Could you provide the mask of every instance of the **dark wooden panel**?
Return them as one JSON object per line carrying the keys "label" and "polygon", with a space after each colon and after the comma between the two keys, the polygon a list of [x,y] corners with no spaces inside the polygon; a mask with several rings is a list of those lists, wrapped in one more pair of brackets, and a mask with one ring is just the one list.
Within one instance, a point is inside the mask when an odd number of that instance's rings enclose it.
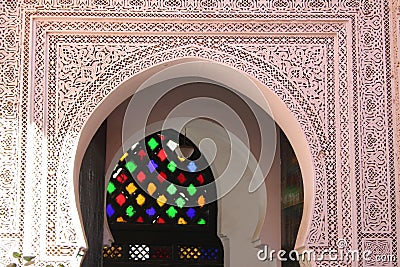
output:
{"label": "dark wooden panel", "polygon": [[104,180],[105,170],[105,161],[106,127],[106,123],[103,123],[91,141],[84,156],[80,171],[79,192],[80,200],[80,204],[84,226],[89,248],[82,264],[83,267],[92,267],[103,266],[102,259],[102,249],[104,209],[104,196],[105,184]]}

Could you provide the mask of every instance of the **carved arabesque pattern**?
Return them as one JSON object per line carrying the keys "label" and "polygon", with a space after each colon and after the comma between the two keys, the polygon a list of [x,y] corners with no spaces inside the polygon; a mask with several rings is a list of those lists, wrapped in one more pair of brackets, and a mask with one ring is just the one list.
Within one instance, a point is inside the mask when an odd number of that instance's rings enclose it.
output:
{"label": "carved arabesque pattern", "polygon": [[[105,16],[135,17],[144,22],[147,17],[170,18],[255,18],[280,20],[287,19],[296,14],[301,18],[344,19],[350,24],[350,33],[343,27],[328,29],[333,23],[327,23],[322,29],[310,22],[270,23],[272,30],[263,28],[256,22],[234,23],[224,28],[215,23],[194,24],[157,22],[128,24],[119,22],[108,22],[101,19],[83,23],[57,21],[59,32],[88,32],[108,30],[115,33],[128,32],[212,32],[222,34],[227,31],[246,32],[286,32],[294,27],[299,32],[320,33],[325,31],[336,32],[337,39],[338,84],[328,85],[336,77],[328,70],[325,84],[326,106],[334,104],[334,112],[326,112],[324,121],[318,111],[327,132],[338,126],[338,140],[321,140],[321,134],[317,135],[321,145],[314,167],[317,171],[325,169],[318,163],[324,161],[327,179],[326,183],[318,182],[316,190],[326,190],[328,199],[321,205],[326,205],[328,229],[319,229],[318,217],[314,217],[309,240],[318,250],[326,240],[333,245],[339,235],[356,241],[358,250],[364,249],[385,239],[381,248],[387,255],[398,254],[396,234],[396,221],[394,156],[391,83],[389,10],[388,1],[359,1],[351,0],[305,1],[262,0],[254,1],[191,1],[119,0],[100,1],[90,0],[30,0],[18,1],[0,0],[0,73],[5,74],[0,77],[1,115],[0,145],[2,176],[2,195],[6,201],[0,205],[0,209],[14,215],[11,219],[0,213],[2,239],[12,236],[22,237],[21,230],[24,222],[18,211],[24,207],[25,192],[32,192],[32,197],[27,202],[55,194],[56,177],[52,173],[55,163],[42,156],[45,151],[40,138],[48,116],[55,121],[53,114],[57,111],[56,96],[46,92],[58,83],[51,78],[55,75],[49,75],[46,83],[44,79],[45,71],[56,66],[50,59],[45,66],[47,48],[43,38],[50,29],[51,20],[57,20],[57,16]],[[55,200],[35,206],[30,213],[33,217],[34,249],[39,252],[39,237],[46,232],[48,237],[54,235],[53,227],[71,226],[68,231],[74,228],[70,222],[53,220],[54,213],[47,208]],[[29,81],[30,17],[39,14],[51,17],[50,21],[38,22],[34,54],[35,68],[32,87]],[[28,103],[28,92],[32,88],[35,98],[34,131],[35,138],[27,148],[29,108]],[[64,120],[64,114],[72,114],[76,108],[67,106],[58,113],[64,125],[70,124],[70,120]],[[24,176],[27,171],[25,164],[26,155],[34,156],[35,165],[30,167],[33,175]],[[224,56],[222,61],[252,74],[245,64],[235,65],[230,57]],[[70,255],[73,248],[72,244],[69,250],[55,249],[50,251],[49,255]],[[61,239],[74,242],[74,233],[66,233]],[[48,134],[48,143],[56,143],[59,137]],[[338,146],[340,161],[331,160]],[[328,68],[334,64],[332,55],[327,54]],[[93,96],[99,100],[106,96],[101,90]],[[86,116],[95,108],[94,104],[85,108]],[[350,159],[350,147],[355,152],[354,165]],[[337,263],[319,262],[321,266],[337,266]],[[140,68],[144,69],[154,63],[143,61]],[[60,155],[56,151],[48,150],[48,157]],[[43,216],[49,216],[48,225],[41,224]],[[102,81],[102,77],[97,77],[86,89],[98,82]],[[76,139],[69,139],[69,147],[74,147]],[[24,53],[24,65],[20,66],[22,49]],[[48,133],[53,132],[52,126],[60,126],[56,123],[47,128]],[[48,165],[49,174],[45,173],[42,163]],[[338,183],[340,191],[337,200],[335,187]],[[56,11],[60,13],[40,13],[40,10]],[[317,98],[312,105],[316,111],[319,102]],[[353,214],[351,206],[356,206],[357,214]],[[340,181],[329,179],[333,176],[340,177]],[[202,52],[193,53],[197,56],[205,57]],[[341,233],[336,232],[339,219]],[[46,99],[48,111],[42,104]],[[347,57],[348,48],[352,53],[351,57]],[[149,55],[158,51],[149,49]],[[264,80],[261,73],[257,76],[260,80]],[[349,175],[354,166],[354,176]],[[292,80],[292,86],[300,86]],[[358,191],[352,195],[352,187]],[[315,177],[322,177],[318,171]],[[323,236],[326,230],[328,236]]]}
{"label": "carved arabesque pattern", "polygon": [[[279,70],[282,74],[287,75],[290,82],[294,83],[296,87],[304,92],[308,97],[309,102],[311,102],[316,114],[319,116],[321,121],[324,125],[326,121],[326,114],[325,105],[326,98],[325,86],[327,82],[326,77],[326,70],[328,61],[326,53],[325,45],[300,45],[308,42],[307,38],[299,38],[298,44],[292,45],[280,46],[278,49],[276,46],[258,45],[234,45],[237,47],[242,48],[251,53],[261,57],[267,62],[269,62]],[[333,41],[331,40],[331,46]],[[285,41],[286,39],[281,40]]]}
{"label": "carved arabesque pattern", "polygon": [[13,234],[18,233],[20,229],[18,223],[20,219],[20,197],[19,183],[23,179],[19,173],[18,169],[18,165],[15,165],[18,145],[18,139],[16,133],[18,133],[18,87],[19,83],[18,76],[19,63],[18,59],[19,55],[17,30],[17,26],[20,24],[16,3],[12,2],[1,3],[0,0],[0,96],[0,185],[1,183],[0,193],[1,197],[0,202],[0,234],[4,233]]}
{"label": "carved arabesque pattern", "polygon": [[[310,244],[314,243],[319,244],[323,243],[326,238],[326,226],[324,225],[325,219],[326,218],[322,217],[318,218],[320,219],[314,219],[317,224],[315,227],[315,231],[312,232],[310,240]],[[319,201],[317,196],[316,204],[317,208],[315,214],[322,214],[322,216],[327,212],[323,211],[326,210],[326,204],[323,203],[327,202],[321,199]],[[106,73],[102,73],[104,74],[100,76],[94,85],[92,85],[90,90],[93,91],[94,88],[98,88],[101,85],[108,79],[110,79],[110,76],[107,76]],[[323,179],[315,179],[322,182],[317,183],[317,191],[321,192],[324,190],[325,186],[325,178]],[[81,97],[81,94],[79,98],[80,100],[74,105],[78,106],[73,109],[76,109],[81,106],[87,106],[86,101],[86,97]],[[193,38],[187,38],[186,42],[189,43],[194,43],[198,42],[203,43],[201,42],[207,43],[208,41],[205,42],[202,38],[196,38],[200,40],[199,41],[195,41],[197,40]],[[226,42],[227,41],[223,38],[219,41],[214,36],[212,44],[220,43],[221,44]],[[321,150],[321,146],[319,144],[318,146],[316,142],[310,142],[311,144],[315,144],[316,146],[315,153],[319,152]],[[81,37],[79,40],[77,36],[73,40],[75,43],[81,41],[85,41],[85,37]],[[170,43],[174,40],[170,38],[172,37],[165,38],[167,37],[163,38],[160,39],[163,39],[166,43]],[[133,57],[127,57],[128,60],[134,61],[138,60],[138,56]],[[154,49],[151,51],[147,51],[143,54],[146,54],[150,55],[155,53]],[[70,133],[64,131],[60,132],[60,136],[65,136]],[[143,41],[150,41],[149,37],[145,37],[147,38],[142,38]],[[138,41],[134,38],[139,38],[137,37],[131,37],[133,42],[134,42]],[[103,97],[104,92],[100,93],[96,95]],[[322,127],[316,125],[315,129],[322,129]],[[64,112],[62,108],[58,111],[60,115],[62,113],[60,112]],[[275,27],[278,25],[274,24],[272,25],[267,26],[269,27]],[[265,41],[264,40],[263,38],[259,38],[260,43],[261,42]],[[178,42],[184,42],[185,40],[181,38]],[[313,40],[317,40],[317,42],[321,42],[317,39],[313,38],[308,41]],[[125,63],[120,62],[121,65],[127,65],[126,61]],[[86,111],[79,111],[78,114],[84,113]],[[70,125],[74,125],[74,129],[76,126],[76,122],[75,122]],[[64,124],[60,120],[59,124],[64,126]],[[70,149],[61,149],[64,151],[70,151]],[[67,188],[64,186],[59,186],[59,188]],[[65,181],[64,185],[67,185],[68,183],[69,182]],[[155,38],[152,42],[161,38]],[[333,49],[333,45],[331,41],[331,49]],[[64,203],[58,203],[61,207]],[[64,210],[68,210],[68,207],[64,208],[62,209]],[[110,74],[114,74],[115,73],[111,70]],[[331,93],[332,97],[334,95],[333,90]],[[242,67],[237,67],[237,68],[241,69],[245,69]],[[131,72],[130,75],[134,75],[134,72]],[[60,236],[64,236],[65,237],[60,231]],[[244,53],[243,57],[247,57],[246,53],[245,55]],[[208,56],[208,58],[213,59],[213,57]],[[156,63],[151,63],[153,64],[147,64],[150,66]],[[100,77],[105,75],[105,79]],[[115,83],[114,87],[115,87],[119,84]],[[312,108],[308,106],[308,109],[312,110]],[[324,169],[322,166],[321,168],[317,168],[318,170],[320,169]],[[335,176],[333,173],[332,178],[332,180]],[[296,38],[292,40],[294,41],[298,40]],[[326,175],[322,174],[320,175],[323,177]],[[319,196],[323,196],[323,192],[322,194],[319,194]],[[313,25],[313,27],[317,27],[319,26]],[[90,106],[94,106],[97,104],[93,104]],[[63,215],[66,213],[62,212],[64,213],[59,213]],[[269,86],[274,87],[274,84]],[[64,169],[68,170],[68,168],[61,168]],[[255,39],[250,41],[258,40],[253,38],[253,39]],[[237,42],[234,38],[232,40]],[[183,55],[181,51],[181,56],[185,55],[184,54]],[[328,31],[331,28],[327,28]],[[285,42],[284,38],[282,42]],[[61,140],[60,143],[64,143]],[[334,144],[333,147],[337,147]],[[60,161],[64,162],[64,159]],[[70,238],[66,239],[70,241]],[[231,60],[230,60],[226,62],[233,61]],[[39,71],[41,69],[38,69],[38,73]],[[333,111],[329,113],[334,113]],[[321,40],[323,39],[325,38],[321,38]],[[268,80],[267,78],[264,79]],[[66,129],[65,127],[62,128]],[[330,137],[333,138],[334,140],[334,137]],[[317,210],[322,209],[319,211]],[[330,40],[329,37],[328,40]],[[331,135],[334,136],[334,134]],[[51,161],[51,159],[48,160]]]}
{"label": "carved arabesque pattern", "polygon": [[[313,216],[316,216],[312,222],[309,239],[309,244],[315,244],[316,246],[324,244],[327,242],[327,231],[325,213],[326,215],[326,198],[324,201],[324,192],[326,189],[326,178],[325,174],[326,170],[323,163],[323,158],[318,156],[315,160],[316,174],[316,187],[317,195],[315,199],[315,211]],[[47,239],[49,244],[56,242],[59,244],[74,244],[76,239],[72,220],[68,213],[71,208],[69,201],[59,198],[55,201],[54,198],[49,198],[52,199],[45,204],[49,213],[48,220],[48,225],[54,225],[62,231],[57,231],[57,238],[55,239],[51,232],[48,232]],[[202,49],[192,55],[193,56],[215,60],[224,63],[231,62],[230,65],[238,69],[241,69],[265,82],[270,88],[276,88],[276,92],[280,91],[281,84],[284,80],[285,87],[291,87],[290,82],[283,76],[279,72],[275,74],[271,73],[271,69],[277,69],[276,67],[268,68],[267,73],[279,77],[277,82],[275,77],[275,84],[271,82],[271,78],[264,74],[265,70],[257,71],[257,66],[261,65],[266,67],[264,62],[256,57],[257,60],[252,68],[248,69],[249,64],[244,62],[234,65],[235,58],[230,59],[225,57],[216,55],[214,50],[212,53],[208,52],[208,57]],[[82,94],[75,100],[75,104],[69,108],[71,114],[85,114],[89,115],[96,106],[105,96],[106,92],[102,90],[95,91],[94,88],[98,88],[106,81],[110,79],[110,75],[104,74],[99,76],[88,89],[90,92],[90,96],[81,98]],[[47,129],[55,129],[58,124],[63,126],[58,134],[65,138],[56,143],[63,143],[62,152],[70,151],[74,151],[74,146],[76,142],[77,133],[75,132],[79,125],[83,125],[85,118],[84,116],[79,116],[78,121],[74,121],[68,124],[73,126],[74,131],[66,132],[62,130],[67,128],[62,120],[57,122],[57,125],[51,125]],[[305,101],[306,97],[300,97],[298,90],[293,90],[289,93],[285,92],[280,94],[283,99],[288,105],[291,110],[295,113],[299,120],[300,124],[305,125],[310,125],[307,118],[301,118],[301,114],[305,113],[301,111],[295,112],[299,109],[295,101],[288,96],[293,95],[297,97],[300,104],[304,106],[302,109],[307,109],[309,114],[312,109],[313,111],[312,105],[309,104],[309,101]],[[322,136],[323,142],[325,142],[325,136],[321,121],[316,115],[312,115],[313,120],[317,125],[308,127],[311,131],[308,135],[313,155],[318,155],[324,147],[319,143]],[[47,183],[47,187],[52,188],[57,188],[57,195],[68,195],[68,192],[64,190],[68,188],[69,178],[72,175],[70,171],[72,168],[70,164],[57,169],[62,170],[58,172],[59,176],[57,179],[49,179]],[[174,55],[175,51],[171,52],[167,55],[161,54],[154,58],[157,51],[152,46],[142,55],[151,55],[152,61],[137,62],[141,57],[127,57],[127,59],[137,63],[141,69],[152,66],[157,63],[163,62],[167,60],[173,59],[176,55]],[[313,24],[308,26],[308,29],[312,29],[318,31],[333,31],[337,26],[340,30],[344,27],[339,23],[332,23],[328,26],[324,25]],[[51,172],[55,172],[54,166],[58,164],[52,159],[58,159],[59,154],[57,152],[58,145],[57,148],[51,148],[52,153],[52,157],[48,158],[48,168]],[[287,29],[287,24],[271,23],[272,24],[256,25],[258,24],[251,25],[256,31],[260,30],[260,26],[267,27],[276,31],[277,27],[282,28],[283,31]],[[46,21],[40,26],[46,26],[48,30],[57,30],[54,25],[60,26],[64,29],[72,30],[72,24],[52,23]],[[329,122],[331,128],[329,142],[333,152],[336,148],[335,141],[334,119]],[[45,68],[43,61],[37,61],[35,70],[36,76],[45,75],[43,71]],[[71,154],[61,155],[60,163],[71,163]],[[200,40],[201,45],[205,38],[186,38],[187,43],[196,46],[196,39]],[[174,37],[155,37],[161,40],[168,44],[172,43],[176,40]],[[60,105],[55,105],[50,97],[48,101],[53,104],[50,104],[48,114],[52,114],[56,111],[54,107],[59,107]],[[331,167],[328,171],[330,177],[329,181],[334,181],[336,169]],[[60,255],[60,250],[53,246],[49,250],[49,255]],[[237,56],[241,54],[243,58],[249,58],[248,53],[243,53],[243,50],[235,50],[233,54]],[[45,40],[45,36],[43,32],[37,31],[37,42],[42,42],[39,40]],[[108,89],[108,91],[117,87],[122,80],[117,79]],[[58,206],[59,206],[57,219],[53,215],[54,206],[57,201]],[[187,30],[187,27],[193,27],[193,23],[190,25],[183,25],[180,27],[174,26],[180,30]],[[53,62],[57,61],[57,60],[50,58],[49,73],[55,73],[51,68]],[[126,71],[124,79],[136,73],[135,71]],[[184,53],[180,50],[178,50],[177,56],[190,56],[191,54]],[[51,74],[49,78],[49,83],[52,84],[57,80]],[[215,25],[207,26],[222,32],[223,27],[215,27]],[[334,98],[334,86],[330,86],[330,96]],[[330,187],[331,195],[336,195],[334,186]],[[87,99],[92,100],[96,100],[98,102],[90,103],[85,103],[85,99]],[[88,28],[88,24],[77,23],[81,30],[84,25]],[[163,24],[152,24],[151,27],[154,29]],[[226,26],[230,31],[234,25],[228,23]],[[151,41],[155,42],[149,37],[142,38],[147,42]],[[300,32],[304,29],[304,25],[299,25],[298,29]],[[336,236],[335,231],[329,231],[333,238]],[[62,108],[57,110],[58,114],[65,112]],[[49,140],[54,139],[53,135],[49,133],[48,138]],[[139,26],[149,29],[149,25],[144,24]],[[71,37],[74,43],[78,43],[76,37]],[[346,34],[342,34],[340,39],[344,41]],[[196,25],[194,25],[196,30],[203,27]],[[56,93],[50,91],[48,95],[56,95]],[[319,133],[313,133],[313,129],[318,129]],[[329,219],[334,222],[338,220],[333,217]],[[120,62],[118,63],[127,66],[127,62]],[[341,70],[345,72],[348,70],[344,66]],[[37,89],[38,92],[44,92],[44,89]],[[130,28],[124,25],[120,25],[125,29]],[[332,114],[336,113],[332,109],[332,112],[328,112],[328,114]],[[84,106],[83,110],[79,110],[78,107]],[[130,69],[137,70],[138,67],[133,68],[132,65]],[[334,109],[335,105],[331,105],[330,108]],[[235,27],[242,27],[245,25],[238,25]],[[70,118],[74,118],[77,116],[67,116]],[[53,52],[49,54],[51,55],[57,54]],[[50,124],[55,120],[49,120]],[[39,121],[36,123],[44,123],[43,121]],[[72,227],[64,227],[69,224]],[[213,46],[213,41],[209,45]],[[67,252],[67,255],[73,252]],[[333,160],[328,163],[332,164]],[[223,39],[220,43],[224,43]],[[331,63],[333,57],[331,55]],[[160,48],[157,52],[160,53]],[[42,101],[39,96],[39,101]],[[334,204],[334,199],[331,200]],[[319,138],[314,135],[317,134]],[[138,27],[137,23],[135,26]],[[37,25],[41,23],[40,21]],[[115,27],[115,25],[110,26]]]}
{"label": "carved arabesque pattern", "polygon": [[[68,121],[63,125],[65,130],[59,133],[61,141],[63,136],[71,134],[77,137],[79,133],[74,130],[84,123],[83,114],[91,114],[91,107],[95,107],[101,99],[123,81],[137,73],[143,68],[144,61],[148,67],[156,64],[160,64],[175,59],[176,55],[209,59],[219,62],[229,62],[231,66],[251,74],[258,78],[272,88],[275,88],[277,94],[288,104],[290,109],[294,112],[303,125],[310,125],[304,129],[313,146],[311,148],[314,154],[320,152],[320,141],[313,129],[317,129],[318,122],[312,121],[310,122],[308,118],[301,116],[303,107],[298,107],[302,104],[306,106],[310,109],[308,102],[304,103],[305,98],[298,95],[294,100],[291,96],[295,90],[287,81],[282,89],[282,80],[279,79],[279,75],[269,71],[267,66],[263,69],[257,67],[259,62],[255,62],[250,65],[251,61],[247,61],[245,65],[243,61],[239,61],[233,56],[203,47],[193,46],[183,46],[173,50],[167,50],[156,53],[145,53],[146,55],[151,54],[151,55],[138,60],[134,63],[123,68],[119,74],[108,79],[103,86],[94,91],[87,92],[87,96],[80,99],[75,108],[68,111],[72,114],[78,113],[83,115],[78,118],[67,116],[72,119]],[[326,238],[325,228],[324,205],[324,199],[316,200],[316,210],[320,210],[315,216],[319,216],[318,223],[315,233],[315,238],[320,242],[324,242],[321,238]],[[317,184],[317,191],[322,198],[323,194],[323,190],[326,178],[324,173],[318,173],[316,178]],[[63,147],[60,154],[61,162],[68,162],[67,159],[71,157],[70,151],[73,151],[73,147]],[[316,159],[316,164],[319,170],[325,170],[324,164],[320,159]],[[65,175],[60,175],[57,180],[68,184],[68,177],[66,172]],[[68,202],[58,204],[59,206],[68,205]],[[60,170],[67,169],[66,166],[61,166]],[[248,57],[244,53],[243,58]],[[91,86],[92,90],[97,86]],[[292,87],[291,91],[286,87]],[[57,188],[63,189],[62,185]],[[272,75],[278,76],[274,78]],[[67,206],[64,210],[68,210]]]}

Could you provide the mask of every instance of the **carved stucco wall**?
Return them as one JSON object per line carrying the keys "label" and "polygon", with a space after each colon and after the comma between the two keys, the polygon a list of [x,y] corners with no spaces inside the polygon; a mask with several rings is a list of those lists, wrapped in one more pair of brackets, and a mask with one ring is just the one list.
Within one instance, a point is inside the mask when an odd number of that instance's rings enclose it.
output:
{"label": "carved stucco wall", "polygon": [[[157,64],[184,57],[195,57],[222,63],[244,72],[260,81],[277,94],[295,116],[306,135],[313,158],[315,190],[313,214],[306,245],[318,251],[335,246],[338,238],[345,238],[353,250],[371,249],[375,254],[399,255],[396,197],[399,193],[396,183],[395,162],[395,90],[392,77],[392,25],[395,21],[391,2],[382,1],[331,0],[327,1],[249,0],[234,1],[216,0],[28,0],[22,1],[0,0],[0,65],[1,137],[0,262],[7,263],[10,250],[24,248],[39,256],[42,263],[61,262],[72,266],[80,243],[71,211],[71,157],[82,127],[90,115],[103,99],[124,80],[139,72]],[[391,263],[361,262],[357,266],[398,266],[397,262]],[[348,266],[344,263],[318,261],[317,266]]]}

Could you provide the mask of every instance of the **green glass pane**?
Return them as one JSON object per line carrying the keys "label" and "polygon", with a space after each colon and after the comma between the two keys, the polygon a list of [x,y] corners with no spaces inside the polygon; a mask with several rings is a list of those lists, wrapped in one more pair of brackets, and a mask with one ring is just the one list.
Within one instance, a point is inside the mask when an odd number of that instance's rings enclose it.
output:
{"label": "green glass pane", "polygon": [[205,220],[201,218],[197,223],[197,224],[201,225],[205,225],[206,223],[206,221]]}
{"label": "green glass pane", "polygon": [[171,161],[167,166],[168,169],[173,173],[176,169],[177,166],[175,162],[173,161]]}
{"label": "green glass pane", "polygon": [[137,167],[137,165],[132,161],[128,161],[130,162],[127,162],[125,166],[131,174],[132,173],[133,173]]}
{"label": "green glass pane", "polygon": [[114,184],[110,181],[108,184],[107,189],[108,193],[111,194],[116,190],[116,188]]}
{"label": "green glass pane", "polygon": [[183,206],[184,206],[186,202],[183,198],[179,197],[175,202],[179,208],[183,208]]}
{"label": "green glass pane", "polygon": [[129,206],[126,210],[126,214],[130,217],[132,217],[136,212],[132,206]]}
{"label": "green glass pane", "polygon": [[167,215],[171,218],[174,218],[176,215],[178,211],[172,206],[166,211]]}
{"label": "green glass pane", "polygon": [[187,190],[190,196],[193,196],[197,191],[196,187],[192,184],[190,184],[187,188]]}
{"label": "green glass pane", "polygon": [[148,142],[148,146],[149,146],[151,150],[153,150],[160,144],[153,138],[151,138]]}
{"label": "green glass pane", "polygon": [[172,184],[170,184],[167,188],[167,192],[171,195],[175,194],[177,190],[177,188]]}

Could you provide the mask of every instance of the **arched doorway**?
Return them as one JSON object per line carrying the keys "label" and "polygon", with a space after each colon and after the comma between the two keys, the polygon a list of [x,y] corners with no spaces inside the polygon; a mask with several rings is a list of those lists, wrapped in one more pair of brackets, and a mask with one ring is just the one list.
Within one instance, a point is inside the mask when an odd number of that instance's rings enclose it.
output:
{"label": "arched doorway", "polygon": [[[261,228],[258,224],[260,223],[258,221],[256,224],[256,233],[257,231],[259,232]],[[295,138],[300,138],[297,135],[291,138],[297,139]],[[297,146],[303,142],[304,144],[304,139],[303,141],[298,143]],[[263,220],[262,215],[260,216],[261,220]],[[283,122],[283,124],[288,123],[288,122]],[[292,127],[297,125],[291,125],[291,127]],[[257,215],[257,220],[259,220],[259,218]],[[289,121],[289,124],[290,124],[290,120],[286,120]],[[124,86],[127,86],[125,83]],[[257,234],[253,235],[256,236],[257,236]],[[302,242],[301,240],[300,238],[300,242]],[[250,242],[252,241],[250,240],[249,240]],[[310,186],[312,185],[307,185]]]}

